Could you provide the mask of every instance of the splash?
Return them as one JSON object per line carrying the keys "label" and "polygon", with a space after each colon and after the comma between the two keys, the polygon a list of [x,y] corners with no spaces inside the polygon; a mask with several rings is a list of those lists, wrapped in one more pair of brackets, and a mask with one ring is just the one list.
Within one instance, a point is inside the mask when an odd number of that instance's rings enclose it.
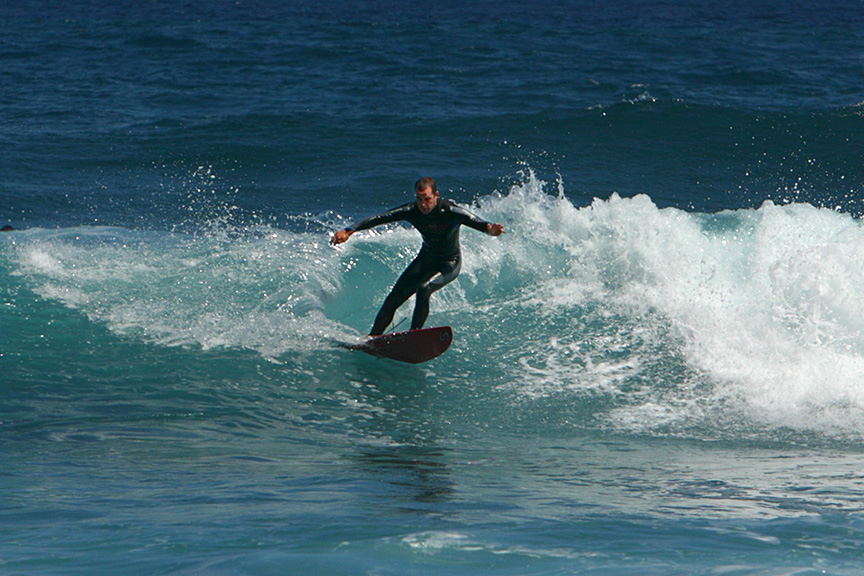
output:
{"label": "splash", "polygon": [[92,228],[34,232],[17,246],[18,275],[29,278],[37,294],[83,312],[93,321],[103,323],[116,333],[168,346],[199,346],[205,350],[222,347],[247,348],[274,359],[288,351],[312,350],[340,329],[322,315],[323,302],[338,291],[339,280],[327,264],[326,239],[304,234],[289,234],[274,230],[262,230],[252,236],[227,238],[222,234],[215,236],[139,233],[121,229]]}
{"label": "splash", "polygon": [[[647,197],[595,199],[589,206],[574,206],[559,181],[548,185],[529,172],[508,191],[479,198],[471,208],[483,218],[504,223],[508,233],[498,239],[469,231],[462,235],[464,262],[460,279],[435,295],[431,322],[454,325],[457,337],[446,361],[452,379],[481,383],[493,394],[502,394],[544,421],[652,433],[742,434],[755,427],[860,437],[864,432],[864,270],[864,234],[860,222],[845,214],[805,204],[776,205],[768,202],[757,209],[704,214],[658,207]],[[420,246],[416,231],[394,226],[361,233],[337,250],[329,246],[327,234],[247,226],[231,234],[144,233],[108,227],[22,233],[3,248],[13,274],[44,298],[80,312],[118,334],[166,346],[249,349],[270,360],[309,354],[366,331],[386,291]],[[400,313],[410,314],[411,302]]]}
{"label": "splash", "polygon": [[490,212],[509,217],[514,239],[494,257],[481,254],[488,270],[511,260],[524,277],[511,289],[521,308],[513,317],[543,317],[548,330],[534,321],[539,337],[528,337],[536,352],[518,359],[524,370],[516,385],[526,395],[544,396],[566,390],[614,399],[617,404],[602,417],[627,429],[660,428],[717,418],[717,411],[734,420],[828,433],[860,435],[864,393],[864,274],[859,266],[864,250],[864,229],[851,216],[805,204],[779,206],[767,201],[760,209],[704,214],[657,208],[646,195],[627,199],[616,196],[577,209],[562,195],[542,194],[543,184],[530,180],[503,196],[486,200]]}

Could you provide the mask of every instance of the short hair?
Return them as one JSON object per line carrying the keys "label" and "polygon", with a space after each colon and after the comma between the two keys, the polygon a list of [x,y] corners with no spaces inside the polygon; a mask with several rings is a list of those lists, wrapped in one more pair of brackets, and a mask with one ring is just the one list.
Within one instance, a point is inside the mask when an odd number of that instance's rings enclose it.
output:
{"label": "short hair", "polygon": [[425,190],[427,187],[432,189],[433,193],[438,194],[437,185],[434,179],[430,177],[423,177],[418,180],[415,184],[415,192],[419,192]]}

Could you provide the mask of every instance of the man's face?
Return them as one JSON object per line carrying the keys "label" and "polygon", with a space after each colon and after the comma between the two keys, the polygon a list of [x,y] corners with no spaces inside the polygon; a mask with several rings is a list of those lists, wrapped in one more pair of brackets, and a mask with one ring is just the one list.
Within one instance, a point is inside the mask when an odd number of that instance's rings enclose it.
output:
{"label": "man's face", "polygon": [[434,209],[437,204],[438,194],[435,190],[434,192],[431,187],[426,187],[425,189],[416,192],[416,204],[419,210],[424,214],[429,214]]}

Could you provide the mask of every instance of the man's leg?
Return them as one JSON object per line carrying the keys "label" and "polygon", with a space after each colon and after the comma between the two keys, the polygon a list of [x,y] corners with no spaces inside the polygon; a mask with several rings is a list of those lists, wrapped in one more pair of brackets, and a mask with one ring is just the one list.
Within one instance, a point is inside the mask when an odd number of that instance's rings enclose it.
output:
{"label": "man's leg", "polygon": [[430,308],[429,302],[432,294],[456,278],[461,270],[461,263],[460,258],[447,263],[441,270],[437,271],[421,283],[416,290],[416,302],[412,320],[411,329],[413,330],[422,328],[428,316]]}
{"label": "man's leg", "polygon": [[376,336],[384,333],[388,326],[392,323],[396,310],[416,292],[419,284],[422,279],[422,267],[420,264],[419,259],[415,259],[400,276],[383,303],[378,313],[370,331],[370,335]]}

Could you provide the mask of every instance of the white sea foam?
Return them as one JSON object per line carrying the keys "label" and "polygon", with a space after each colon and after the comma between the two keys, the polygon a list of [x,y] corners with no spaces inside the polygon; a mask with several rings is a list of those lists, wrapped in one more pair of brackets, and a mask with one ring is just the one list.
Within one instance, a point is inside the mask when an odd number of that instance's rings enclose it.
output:
{"label": "white sea foam", "polygon": [[[562,324],[561,317],[583,314],[582,322],[570,322],[585,335],[548,334],[558,339],[522,362],[523,378],[514,379],[527,395],[565,389],[587,391],[610,387],[609,371],[597,371],[596,366],[614,366],[612,385],[624,399],[609,418],[624,427],[667,426],[670,422],[703,417],[696,405],[732,406],[752,421],[824,432],[861,434],[864,430],[864,303],[864,231],[860,222],[844,214],[807,205],[778,206],[769,202],[757,209],[713,214],[694,214],[673,208],[659,209],[646,195],[625,199],[615,196],[578,209],[565,198],[543,195],[542,185],[532,178],[506,196],[488,200],[488,213],[512,220],[508,246],[498,248],[498,262],[517,261],[521,270],[535,270],[518,289],[522,306]],[[585,310],[592,309],[618,326],[613,341],[627,348],[623,362],[596,361],[609,357],[610,348],[595,341],[605,330],[591,329],[584,319]],[[676,362],[680,356],[682,366],[671,378],[657,367]],[[711,386],[694,391],[694,378]],[[658,363],[658,353],[669,361]]]}
{"label": "white sea foam", "polygon": [[[578,208],[561,193],[562,184],[547,185],[530,174],[506,194],[483,197],[472,208],[484,218],[504,223],[508,233],[498,239],[468,231],[463,234],[463,275],[433,298],[433,321],[459,323],[453,355],[462,352],[463,370],[490,374],[499,387],[527,400],[562,394],[575,395],[575,401],[603,399],[595,413],[579,415],[629,430],[672,429],[715,419],[838,434],[864,434],[864,252],[864,228],[849,215],[802,204],[703,214],[656,206],[648,196],[612,197]],[[415,231],[395,229],[361,235],[334,251],[324,235],[269,229],[226,237],[138,234],[122,230],[78,229],[31,234],[14,245],[16,275],[25,276],[36,292],[78,310],[116,332],[164,345],[247,348],[270,358],[312,350],[365,330],[395,277],[410,260],[420,242]],[[410,302],[399,314],[410,314]]]}
{"label": "white sea foam", "polygon": [[18,274],[31,278],[36,293],[82,311],[94,321],[102,322],[117,333],[141,337],[162,345],[200,346],[205,349],[236,346],[255,350],[273,359],[289,350],[296,352],[321,346],[321,341],[344,333],[344,327],[323,317],[323,303],[339,289],[338,267],[326,262],[331,253],[324,248],[326,239],[271,230],[269,234],[232,240],[153,234],[146,242],[126,243],[131,233],[117,229],[115,239],[106,242],[95,230],[82,229],[40,234],[18,246]]}

